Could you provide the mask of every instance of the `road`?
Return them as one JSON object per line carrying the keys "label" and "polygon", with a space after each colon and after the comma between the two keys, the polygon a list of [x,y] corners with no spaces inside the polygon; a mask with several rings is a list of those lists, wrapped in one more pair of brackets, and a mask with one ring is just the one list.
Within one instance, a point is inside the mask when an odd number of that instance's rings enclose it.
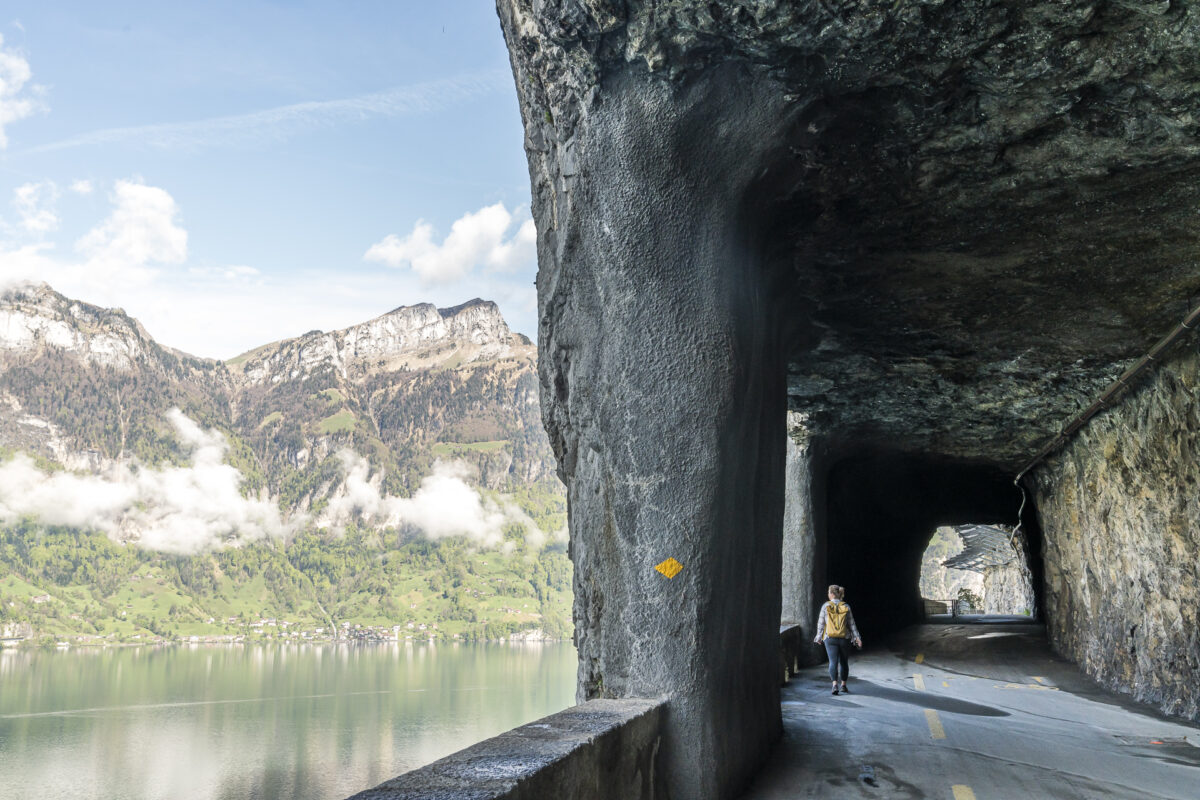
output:
{"label": "road", "polygon": [[1183,723],[1099,688],[1067,661],[1051,654],[1041,625],[980,623],[916,626],[851,660],[850,695],[831,696],[826,665],[803,670],[781,693],[785,735],[744,800],[781,800],[785,798],[939,798],[950,800],[1039,800],[1043,798],[1163,798],[1197,800],[1200,796],[1200,727]]}

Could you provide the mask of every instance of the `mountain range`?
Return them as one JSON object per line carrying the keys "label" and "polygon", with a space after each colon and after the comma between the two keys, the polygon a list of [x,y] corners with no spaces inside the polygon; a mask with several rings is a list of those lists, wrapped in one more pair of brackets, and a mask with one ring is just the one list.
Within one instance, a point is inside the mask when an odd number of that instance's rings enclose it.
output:
{"label": "mountain range", "polygon": [[[0,605],[0,623],[24,623],[53,637],[106,638],[249,635],[250,618],[296,617],[295,624],[328,632],[348,625],[433,631],[446,636],[509,635],[543,626],[545,610],[561,635],[570,594],[564,553],[565,501],[538,409],[535,345],[509,329],[495,303],[478,299],[450,308],[411,304],[345,330],[312,332],[256,348],[227,362],[198,358],[158,343],[128,314],[66,298],[45,284],[11,287],[0,295]],[[129,584],[148,580],[176,595],[132,616],[144,623],[130,626]],[[519,614],[509,603],[502,627],[491,612],[499,583],[511,596],[533,598]],[[256,562],[242,577],[263,584],[252,598],[230,576],[246,559]],[[434,578],[438,571],[460,573],[456,598]],[[553,584],[511,594],[530,571]],[[89,558],[113,566],[121,580],[86,562]],[[331,559],[356,562],[350,571],[330,567]],[[360,597],[364,582],[373,581],[373,596]]]}

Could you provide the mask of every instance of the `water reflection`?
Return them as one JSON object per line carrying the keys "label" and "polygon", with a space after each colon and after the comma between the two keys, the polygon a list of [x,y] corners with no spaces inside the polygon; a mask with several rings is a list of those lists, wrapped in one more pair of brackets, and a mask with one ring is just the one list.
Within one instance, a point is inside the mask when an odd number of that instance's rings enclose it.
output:
{"label": "water reflection", "polygon": [[215,798],[296,798],[318,800],[338,799],[502,731],[572,704],[576,659],[570,644],[480,645],[398,645],[190,647],[55,651],[0,651],[0,785],[6,798],[192,800]]}

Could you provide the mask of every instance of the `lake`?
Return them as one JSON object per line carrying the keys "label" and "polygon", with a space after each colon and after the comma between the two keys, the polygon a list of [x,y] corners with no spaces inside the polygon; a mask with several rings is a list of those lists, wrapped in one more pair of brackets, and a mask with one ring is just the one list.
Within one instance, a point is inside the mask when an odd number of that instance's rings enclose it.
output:
{"label": "lake", "polygon": [[262,799],[337,800],[478,741],[574,704],[576,653],[572,644],[444,644],[187,646],[33,651],[0,650],[0,793],[8,800],[152,800]]}

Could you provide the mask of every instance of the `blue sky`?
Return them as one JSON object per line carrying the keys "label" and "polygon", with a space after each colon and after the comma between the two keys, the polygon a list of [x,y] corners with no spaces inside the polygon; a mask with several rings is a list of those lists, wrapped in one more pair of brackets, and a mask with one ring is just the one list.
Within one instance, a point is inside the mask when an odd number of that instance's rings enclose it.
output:
{"label": "blue sky", "polygon": [[529,188],[515,91],[492,0],[357,2],[53,3],[9,1],[0,16],[0,284],[40,278],[74,299],[127,309],[162,342],[199,355],[226,358],[259,344],[312,330],[339,328],[418,301],[452,305],[477,296],[497,300],[512,328],[535,336],[533,227],[528,214]]}

